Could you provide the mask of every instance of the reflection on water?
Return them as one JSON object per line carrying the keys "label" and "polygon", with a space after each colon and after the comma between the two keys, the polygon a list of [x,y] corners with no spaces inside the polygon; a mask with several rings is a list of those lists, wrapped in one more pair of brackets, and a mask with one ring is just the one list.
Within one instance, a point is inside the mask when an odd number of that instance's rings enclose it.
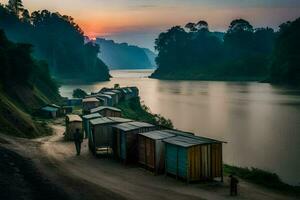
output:
{"label": "reflection on water", "polygon": [[268,84],[258,83],[219,82],[201,81],[162,81],[153,79],[145,78],[150,71],[113,71],[112,75],[115,77],[109,82],[103,82],[90,85],[65,85],[60,89],[62,96],[71,96],[73,89],[77,88],[81,88],[89,92],[97,91],[103,87],[112,87],[116,82],[123,86],[137,86],[140,90],[140,95],[145,104],[150,107],[151,111],[155,113],[159,113],[172,120],[176,128],[196,133],[205,136],[227,141],[229,143],[224,146],[224,162],[239,166],[251,166],[275,172],[285,181],[292,184],[300,184],[300,162],[299,158],[300,150],[300,90],[280,87],[275,87]]}

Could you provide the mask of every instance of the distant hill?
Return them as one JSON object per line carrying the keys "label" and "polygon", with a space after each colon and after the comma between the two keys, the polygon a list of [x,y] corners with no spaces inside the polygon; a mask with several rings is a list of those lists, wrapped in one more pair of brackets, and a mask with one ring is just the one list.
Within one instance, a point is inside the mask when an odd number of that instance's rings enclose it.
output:
{"label": "distant hill", "polygon": [[100,45],[100,49],[101,53],[99,55],[100,59],[111,69],[150,69],[155,68],[155,60],[156,54],[150,50],[145,48],[141,48],[137,46],[126,44],[128,43],[117,43],[112,40],[108,40],[103,38],[97,38],[96,41],[97,44]]}

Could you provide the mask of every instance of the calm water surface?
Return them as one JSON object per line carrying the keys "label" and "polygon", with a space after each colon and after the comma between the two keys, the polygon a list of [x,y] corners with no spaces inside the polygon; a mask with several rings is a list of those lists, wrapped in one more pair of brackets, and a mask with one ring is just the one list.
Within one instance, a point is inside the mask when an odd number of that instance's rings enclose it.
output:
{"label": "calm water surface", "polygon": [[138,86],[141,98],[147,106],[149,106],[152,112],[161,114],[166,117],[172,120],[176,128],[216,139],[227,141],[228,143],[224,145],[224,162],[233,165],[246,167],[255,167],[274,172],[278,174],[285,182],[296,185],[300,185],[300,90],[288,88],[272,86],[268,84],[258,83],[219,82],[207,81],[164,81],[146,78],[152,71],[138,70],[134,71],[112,71],[113,79],[109,82],[102,82],[89,85],[63,85],[60,90],[62,95],[70,97],[74,88],[81,88],[89,92],[97,91],[103,87],[112,87],[116,82],[123,86]]}

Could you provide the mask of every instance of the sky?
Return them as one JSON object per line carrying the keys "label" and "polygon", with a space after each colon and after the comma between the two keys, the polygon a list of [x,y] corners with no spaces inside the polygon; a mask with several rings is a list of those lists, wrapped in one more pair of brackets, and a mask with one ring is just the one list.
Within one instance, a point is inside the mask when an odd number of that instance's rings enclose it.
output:
{"label": "sky", "polygon": [[[183,26],[188,22],[196,22],[200,20],[206,20],[209,24],[210,30],[221,31],[225,31],[232,20],[238,18],[243,18],[249,21],[255,27],[264,27],[268,26],[276,29],[282,23],[289,20],[293,20],[300,16],[300,0],[23,0],[24,6],[31,11],[45,9],[52,11],[57,11],[62,14],[71,15],[84,31],[89,38],[102,37],[116,40],[118,42],[126,42],[148,48],[154,50],[154,41],[160,32],[165,31],[169,28],[175,25],[179,25]],[[0,0],[1,3],[7,3],[7,0]]]}

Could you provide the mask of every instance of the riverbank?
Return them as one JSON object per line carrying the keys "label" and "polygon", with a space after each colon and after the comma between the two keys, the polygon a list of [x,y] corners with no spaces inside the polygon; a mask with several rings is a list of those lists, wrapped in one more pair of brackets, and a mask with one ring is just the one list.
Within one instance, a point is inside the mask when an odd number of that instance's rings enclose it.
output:
{"label": "riverbank", "polygon": [[227,165],[228,164],[224,164],[224,168],[223,166],[225,176],[226,175],[228,175],[232,174],[242,179],[261,186],[277,191],[279,191],[296,195],[300,197],[300,186],[292,186],[287,184],[283,182],[282,181],[277,174],[259,169],[255,168],[245,168]]}
{"label": "riverbank", "polygon": [[[46,178],[53,184],[58,187],[60,191],[64,192],[72,199],[86,199],[90,200],[103,199],[144,199],[148,200],[157,199],[164,199],[168,200],[181,199],[187,200],[212,199],[230,199],[228,178],[225,176],[224,183],[216,182],[203,182],[192,184],[187,184],[167,176],[155,176],[150,172],[137,166],[125,166],[116,161],[109,159],[96,159],[88,150],[87,139],[82,143],[82,156],[76,156],[75,153],[74,143],[63,141],[63,133],[65,129],[62,118],[48,124],[53,128],[53,136],[36,139],[26,139],[16,138],[4,135],[0,135],[7,143],[0,145],[8,149],[16,152],[23,157],[32,161],[36,167],[37,170],[41,172],[40,177]],[[264,188],[240,179],[239,190],[239,196],[235,199],[244,199],[259,200],[264,199],[268,200],[291,199],[297,199],[297,197]],[[32,174],[39,174],[34,172]]]}

